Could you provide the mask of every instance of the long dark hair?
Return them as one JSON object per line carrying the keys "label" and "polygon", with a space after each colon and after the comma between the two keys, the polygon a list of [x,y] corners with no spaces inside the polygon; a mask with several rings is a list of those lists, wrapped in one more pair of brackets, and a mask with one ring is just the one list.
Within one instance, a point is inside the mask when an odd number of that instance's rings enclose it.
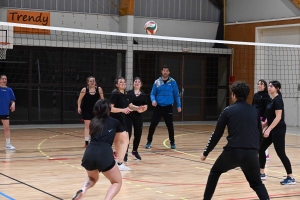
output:
{"label": "long dark hair", "polygon": [[97,101],[94,106],[93,111],[95,117],[92,119],[89,127],[90,129],[90,135],[100,132],[102,132],[103,126],[105,119],[109,116],[111,109],[111,107],[110,102],[106,99],[101,99]]}
{"label": "long dark hair", "polygon": [[273,80],[268,83],[271,84],[277,89],[277,93],[282,97],[282,93],[280,91],[281,87],[281,83],[280,82],[276,80]]}
{"label": "long dark hair", "polygon": [[[120,94],[119,88],[115,85],[117,85],[119,80],[124,79],[126,81],[124,77],[119,77],[115,79],[114,82],[115,90],[114,88],[113,93],[114,91],[118,91]],[[124,94],[126,94],[126,88],[124,91]]]}
{"label": "long dark hair", "polygon": [[263,83],[265,87],[263,91],[268,91],[268,86],[267,82],[263,79],[259,79],[261,80],[258,80],[258,84],[259,82]]}

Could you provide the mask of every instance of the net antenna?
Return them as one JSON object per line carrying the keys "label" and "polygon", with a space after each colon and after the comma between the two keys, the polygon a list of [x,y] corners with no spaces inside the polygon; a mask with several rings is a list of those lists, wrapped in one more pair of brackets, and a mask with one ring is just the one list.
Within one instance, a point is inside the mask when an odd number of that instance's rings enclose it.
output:
{"label": "net antenna", "polygon": [[9,44],[11,43],[7,42],[0,42],[0,60],[5,60],[6,58],[6,52],[9,47]]}

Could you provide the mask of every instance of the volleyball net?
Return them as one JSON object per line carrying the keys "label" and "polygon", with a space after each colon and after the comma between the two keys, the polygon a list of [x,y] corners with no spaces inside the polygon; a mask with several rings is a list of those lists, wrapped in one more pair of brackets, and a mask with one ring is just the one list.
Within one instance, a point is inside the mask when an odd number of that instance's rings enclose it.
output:
{"label": "volleyball net", "polygon": [[251,96],[256,90],[256,84],[259,79],[272,80],[279,80],[282,84],[282,93],[285,98],[293,99],[294,104],[299,96],[299,72],[299,51],[300,45],[277,44],[211,40],[190,38],[171,37],[155,35],[123,33],[58,27],[41,26],[0,22],[0,44],[1,52],[5,54],[0,57],[1,74],[6,74],[8,78],[8,85],[13,88],[17,96],[21,96],[29,100],[23,105],[32,108],[59,109],[63,107],[63,111],[75,111],[77,107],[77,99],[80,91],[86,84],[86,78],[93,75],[96,79],[97,85],[103,88],[105,97],[108,98],[114,87],[115,78],[123,76],[127,82],[127,89],[132,89],[132,82],[135,77],[140,77],[143,82],[143,89],[146,94],[150,93],[153,83],[161,74],[162,66],[167,65],[170,69],[170,74],[177,82],[181,97],[183,110],[181,120],[189,120],[198,119],[203,120],[216,119],[221,111],[229,104],[229,85],[238,80],[248,82],[251,87]]}

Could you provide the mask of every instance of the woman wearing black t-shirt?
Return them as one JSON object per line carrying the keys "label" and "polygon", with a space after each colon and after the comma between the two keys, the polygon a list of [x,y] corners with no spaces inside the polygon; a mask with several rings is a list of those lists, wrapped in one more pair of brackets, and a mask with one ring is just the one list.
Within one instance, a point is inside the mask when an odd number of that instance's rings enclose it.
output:
{"label": "woman wearing black t-shirt", "polygon": [[97,101],[94,107],[94,111],[95,117],[91,121],[90,125],[90,129],[91,141],[84,153],[82,160],[82,165],[86,170],[88,176],[82,188],[83,189],[78,190],[72,200],[77,200],[81,199],[88,189],[95,185],[99,178],[99,172],[102,172],[105,177],[111,182],[111,185],[107,192],[105,199],[109,200],[114,198],[120,190],[122,185],[122,177],[114,159],[115,159],[113,151],[111,147],[114,142],[115,150],[115,156],[124,157],[129,141],[128,134],[124,128],[119,121],[109,116],[111,108],[110,102],[106,99],[102,99]]}
{"label": "woman wearing black t-shirt", "polygon": [[[268,104],[269,104],[271,100],[269,95],[268,92],[268,86],[266,81],[262,79],[260,79],[257,84],[257,88],[258,92],[254,94],[252,105],[259,111],[259,115],[262,122],[265,122],[266,120],[266,108]],[[268,148],[265,153],[266,153],[266,159],[269,160],[270,158],[268,151]]]}
{"label": "woman wearing black t-shirt", "polygon": [[147,97],[145,93],[141,90],[142,82],[140,78],[136,76],[133,83],[133,87],[134,89],[127,92],[127,94],[129,98],[134,105],[138,106],[143,109],[140,109],[136,112],[132,112],[125,117],[126,123],[126,125],[128,129],[129,136],[129,140],[130,140],[132,133],[132,125],[134,128],[134,134],[133,147],[132,154],[136,159],[141,160],[141,158],[137,150],[140,143],[141,137],[142,136],[143,122],[142,113],[146,111],[147,109]]}
{"label": "woman wearing black t-shirt", "polygon": [[[140,109],[138,106],[134,106],[128,97],[126,93],[126,83],[125,79],[122,77],[116,79],[115,82],[116,89],[112,91],[112,94],[110,98],[111,107],[111,114],[110,116],[114,118],[119,120],[126,130],[128,133],[128,128],[126,127],[125,116],[125,115],[130,113],[132,111],[136,111]],[[120,170],[128,171],[130,168],[126,166],[123,162],[123,161],[127,162],[127,153],[124,158],[119,157],[118,162],[118,166]]]}
{"label": "woman wearing black t-shirt", "polygon": [[268,90],[270,95],[272,99],[270,103],[268,104],[267,109],[267,121],[262,123],[263,124],[263,128],[267,126],[267,127],[263,134],[264,138],[261,145],[259,153],[259,159],[261,171],[261,180],[267,179],[264,172],[265,165],[266,163],[265,150],[273,143],[276,152],[278,156],[283,164],[287,174],[287,178],[280,182],[283,185],[291,185],[296,183],[292,175],[292,169],[290,161],[285,152],[285,145],[286,125],[284,119],[284,104],[282,98],[281,91],[280,93],[281,85],[277,80],[269,82]]}
{"label": "woman wearing black t-shirt", "polygon": [[104,99],[104,95],[101,87],[97,87],[96,82],[94,77],[91,76],[87,78],[87,86],[83,88],[82,89],[79,96],[78,101],[78,113],[81,114],[85,125],[84,133],[85,141],[85,147],[87,147],[90,138],[89,137],[89,127],[91,120],[93,117],[93,108],[96,102],[100,99]]}

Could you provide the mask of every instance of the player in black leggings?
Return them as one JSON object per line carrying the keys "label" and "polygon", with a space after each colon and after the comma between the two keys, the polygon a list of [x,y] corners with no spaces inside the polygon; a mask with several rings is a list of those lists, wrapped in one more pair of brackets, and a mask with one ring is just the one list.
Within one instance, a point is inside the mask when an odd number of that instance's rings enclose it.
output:
{"label": "player in black leggings", "polygon": [[82,159],[82,165],[86,170],[88,176],[82,188],[83,189],[78,190],[72,200],[77,200],[81,199],[88,189],[94,186],[99,179],[99,171],[110,181],[111,185],[108,190],[106,194],[105,199],[110,200],[114,198],[120,190],[122,185],[122,177],[114,159],[115,159],[113,151],[111,147],[114,142],[115,150],[115,156],[124,157],[129,141],[128,135],[124,128],[119,121],[109,116],[110,114],[111,106],[109,101],[105,99],[102,99],[97,101],[94,107],[94,113],[95,117],[91,121],[89,129],[91,137],[91,141],[86,150]]}
{"label": "player in black leggings", "polygon": [[128,91],[127,94],[129,98],[133,104],[142,108],[144,108],[135,112],[131,112],[131,113],[125,116],[126,125],[128,129],[129,136],[129,140],[130,140],[132,133],[132,125],[134,128],[134,134],[133,147],[132,154],[136,159],[141,160],[141,158],[138,152],[138,147],[140,143],[141,137],[142,136],[143,122],[142,113],[146,111],[147,109],[147,97],[145,93],[141,90],[142,82],[140,78],[138,77],[137,76],[134,80],[133,85],[133,90]]}
{"label": "player in black leggings", "polygon": [[296,182],[292,175],[292,169],[290,161],[285,152],[285,145],[286,125],[284,119],[284,104],[282,98],[281,91],[280,93],[281,86],[280,82],[275,80],[269,82],[268,91],[272,99],[270,103],[268,104],[267,109],[267,122],[262,124],[265,129],[263,134],[264,138],[260,148],[259,154],[260,170],[262,180],[266,179],[264,171],[265,166],[266,162],[265,150],[273,143],[276,152],[278,156],[283,164],[287,174],[287,178],[280,182],[283,185],[291,185],[296,184]]}

